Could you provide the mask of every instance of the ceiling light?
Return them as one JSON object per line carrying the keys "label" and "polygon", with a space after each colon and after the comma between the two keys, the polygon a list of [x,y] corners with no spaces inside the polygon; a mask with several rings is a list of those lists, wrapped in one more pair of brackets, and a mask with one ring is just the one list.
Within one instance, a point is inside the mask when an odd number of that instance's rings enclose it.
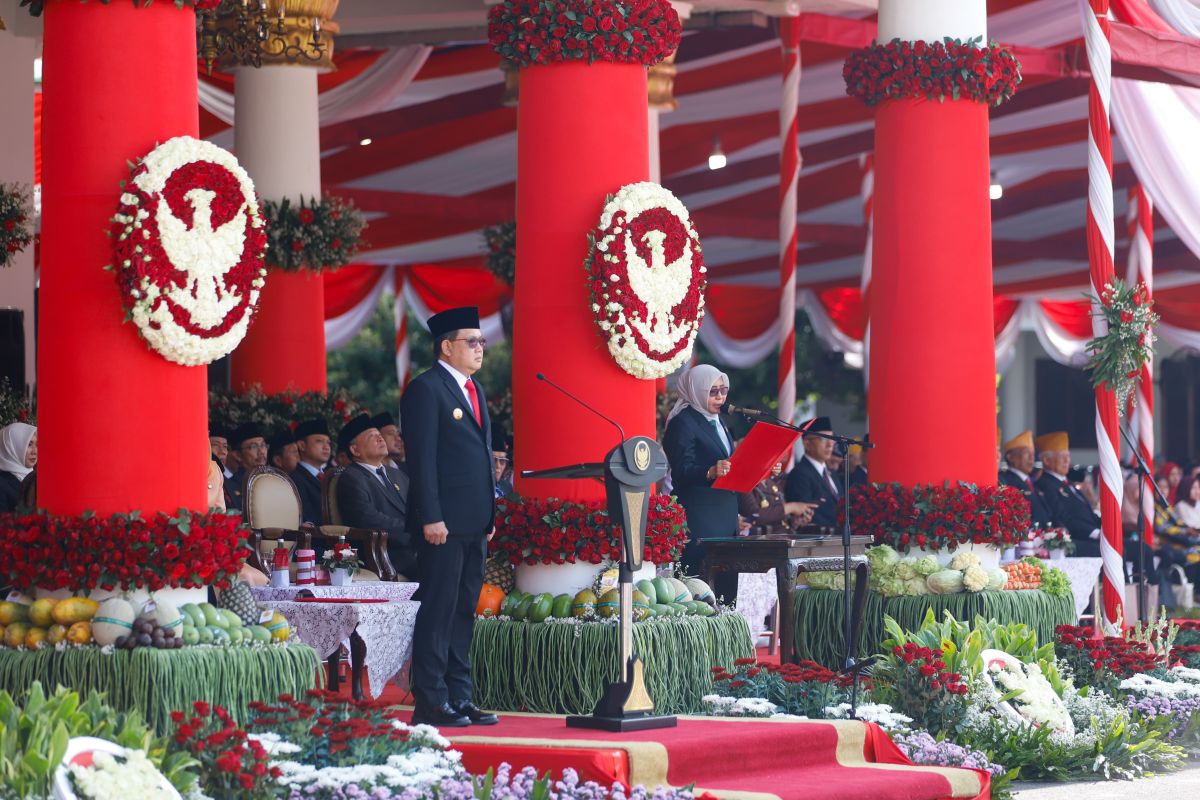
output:
{"label": "ceiling light", "polygon": [[992,201],[1000,200],[1003,196],[1003,187],[997,178],[995,172],[992,172],[989,189],[989,196]]}
{"label": "ceiling light", "polygon": [[721,148],[719,137],[714,139],[714,143],[713,150],[708,159],[708,165],[710,170],[718,170],[724,168],[727,163],[727,158]]}
{"label": "ceiling light", "polygon": [[367,146],[371,144],[373,140],[369,137],[367,137],[360,140],[359,145],[362,146]]}

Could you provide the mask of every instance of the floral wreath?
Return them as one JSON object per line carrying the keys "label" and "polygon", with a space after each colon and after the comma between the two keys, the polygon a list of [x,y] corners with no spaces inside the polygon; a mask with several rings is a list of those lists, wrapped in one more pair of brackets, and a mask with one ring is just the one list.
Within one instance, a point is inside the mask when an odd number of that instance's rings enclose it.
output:
{"label": "floral wreath", "polygon": [[501,57],[521,67],[575,60],[600,61],[651,66],[663,60],[678,48],[682,32],[678,14],[667,0],[504,0],[489,10],[489,41]]}
{"label": "floral wreath", "polygon": [[264,254],[267,243],[258,202],[251,179],[232,154],[208,142],[183,135],[159,145],[133,167],[109,231],[114,243],[114,265],[124,308],[149,346],[170,361],[187,366],[206,365],[232,352],[245,335],[256,308],[265,277]]}
{"label": "floral wreath", "polygon": [[1098,299],[1092,298],[1096,316],[1103,317],[1108,331],[1088,341],[1086,348],[1090,353],[1088,367],[1093,387],[1107,385],[1116,395],[1119,409],[1125,409],[1130,398],[1136,403],[1136,391],[1143,367],[1153,359],[1153,345],[1156,340],[1153,330],[1159,319],[1153,308],[1153,301],[1145,284],[1139,281],[1135,286],[1130,286],[1115,277],[1108,282]]}
{"label": "floral wreath", "polygon": [[511,221],[484,228],[482,233],[487,247],[486,266],[496,277],[508,285],[513,286],[515,282],[516,256],[516,223]]}
{"label": "floral wreath", "polygon": [[1048,727],[1056,733],[1065,736],[1073,736],[1075,732],[1074,724],[1065,706],[1043,673],[1038,663],[1026,663],[1006,652],[995,649],[985,649],[979,655],[985,667],[981,673],[985,680],[1002,698],[997,703],[998,709],[1018,724],[1031,724],[1034,728]]}
{"label": "floral wreath", "polygon": [[656,183],[644,182],[623,186],[615,196],[608,197],[598,227],[589,234],[589,248],[585,263],[590,279],[591,306],[596,322],[614,360],[623,370],[637,378],[654,379],[669,375],[690,358],[703,315],[706,274],[697,233],[683,204],[668,190]]}
{"label": "floral wreath", "polygon": [[31,194],[28,185],[14,183],[8,184],[0,183],[0,268],[10,267],[18,253],[22,252],[33,241],[33,234],[29,227],[32,210],[30,198]]}
{"label": "floral wreath", "polygon": [[886,44],[872,43],[869,47],[851,52],[844,63],[843,72],[847,93],[871,107],[887,99],[923,98],[940,101],[964,98],[996,106],[1010,99],[1021,81],[1020,64],[1011,51],[994,43],[982,46],[982,36],[964,41],[947,37],[942,42],[906,41],[895,39]]}
{"label": "floral wreath", "polygon": [[997,487],[947,482],[941,485],[920,485],[908,487],[898,483],[870,484],[853,488],[850,494],[852,516],[856,529],[874,536],[876,544],[887,544],[903,554],[913,547],[932,551],[953,551],[963,544],[992,544],[1003,548],[1014,546],[1025,539],[1030,526],[1029,504],[1019,490],[1006,486]]}
{"label": "floral wreath", "polygon": [[367,226],[360,211],[350,201],[331,196],[319,199],[313,198],[307,201],[302,197],[296,207],[286,198],[279,202],[268,200],[262,201],[262,214],[267,222],[267,242],[271,265],[292,272],[304,270],[319,271],[336,269],[350,263],[362,245],[362,231]]}
{"label": "floral wreath", "polygon": [[213,424],[231,431],[244,423],[252,423],[272,432],[297,428],[298,420],[323,419],[331,432],[339,430],[343,425],[359,413],[370,413],[344,388],[331,389],[328,393],[312,391],[302,393],[292,390],[271,394],[264,393],[260,385],[255,384],[242,392],[211,390],[208,395],[209,418]]}

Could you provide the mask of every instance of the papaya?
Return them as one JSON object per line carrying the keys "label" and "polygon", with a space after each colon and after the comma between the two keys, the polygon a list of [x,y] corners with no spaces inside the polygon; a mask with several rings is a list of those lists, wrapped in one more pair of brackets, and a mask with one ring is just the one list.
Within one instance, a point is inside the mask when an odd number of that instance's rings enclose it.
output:
{"label": "papaya", "polygon": [[567,594],[560,594],[554,598],[551,615],[555,618],[563,619],[571,617],[573,604],[573,599],[571,595]]}
{"label": "papaya", "polygon": [[14,648],[23,646],[30,626],[24,622],[13,622],[5,627],[4,643],[9,647]]}
{"label": "papaya", "polygon": [[36,649],[38,645],[45,641],[47,637],[47,628],[36,626],[31,626],[27,632],[24,644],[29,649]]}
{"label": "papaya", "polygon": [[66,626],[59,624],[53,624],[48,628],[46,640],[49,644],[54,645],[59,643],[65,641],[68,630]]}
{"label": "papaya", "polygon": [[99,608],[99,603],[90,598],[82,597],[71,597],[58,602],[53,607],[52,614],[54,622],[70,626],[75,623],[80,622],[91,621]]}
{"label": "papaya", "polygon": [[500,606],[499,615],[504,616],[512,617],[515,610],[520,601],[524,599],[525,594],[515,589],[505,596]]}
{"label": "papaya", "polygon": [[572,613],[574,617],[579,618],[591,617],[595,614],[597,598],[595,594],[589,589],[583,589],[575,595],[572,607]]}
{"label": "papaya", "polygon": [[707,603],[712,603],[715,599],[712,591],[708,584],[698,578],[689,578],[683,582],[686,587],[692,594],[693,599]]}
{"label": "papaya", "polygon": [[88,644],[93,641],[92,623],[84,620],[71,624],[67,631],[66,638],[68,642],[79,645]]}
{"label": "papaya", "polygon": [[52,613],[57,601],[49,598],[41,598],[33,602],[29,609],[30,621],[36,626],[47,628],[56,621],[53,618]]}
{"label": "papaya", "polygon": [[0,625],[8,626],[14,623],[27,623],[29,620],[29,606],[11,601],[0,602]]}

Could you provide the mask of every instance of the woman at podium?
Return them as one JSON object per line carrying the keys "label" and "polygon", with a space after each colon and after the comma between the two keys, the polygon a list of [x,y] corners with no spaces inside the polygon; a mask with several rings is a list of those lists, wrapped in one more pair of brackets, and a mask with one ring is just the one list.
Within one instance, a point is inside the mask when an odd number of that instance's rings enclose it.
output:
{"label": "woman at podium", "polygon": [[690,368],[681,375],[677,387],[679,398],[669,415],[663,439],[663,446],[670,466],[673,491],[687,515],[690,538],[683,555],[684,568],[691,574],[698,574],[704,557],[703,539],[735,536],[738,531],[738,492],[712,488],[713,481],[729,472],[734,440],[720,418],[720,411],[729,394],[729,377],[713,366],[701,364]]}

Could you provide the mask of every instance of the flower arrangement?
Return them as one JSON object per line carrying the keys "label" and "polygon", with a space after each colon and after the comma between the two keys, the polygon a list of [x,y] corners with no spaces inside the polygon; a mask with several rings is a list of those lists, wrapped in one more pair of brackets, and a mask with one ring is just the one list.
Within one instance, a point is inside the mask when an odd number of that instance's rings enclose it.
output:
{"label": "flower arrangement", "polygon": [[677,49],[683,32],[678,14],[667,0],[504,0],[490,8],[488,30],[489,42],[501,57],[521,67],[577,60],[638,64],[648,67],[661,61]]}
{"label": "flower arrangement", "polygon": [[487,268],[499,279],[508,285],[513,286],[515,282],[516,256],[516,223],[511,221],[484,228],[482,232],[487,249],[485,261]]}
{"label": "flower arrangement", "polygon": [[1069,531],[1065,528],[1059,527],[1042,529],[1038,535],[1041,541],[1041,548],[1049,553],[1051,551],[1061,550],[1068,554],[1073,553],[1075,549],[1074,543],[1070,536]]}
{"label": "flower arrangement", "polygon": [[0,381],[0,429],[14,422],[25,422],[29,424],[36,424],[36,409],[31,400],[25,393],[16,387],[12,386],[7,377],[2,377]]}
{"label": "flower arrangement", "polygon": [[223,391],[209,391],[209,414],[213,423],[231,430],[244,423],[251,422],[270,432],[296,427],[297,422],[308,419],[325,419],[331,432],[336,433],[343,425],[357,414],[367,412],[345,389],[336,389],[326,393],[312,391],[301,393],[292,390],[274,394],[265,394],[257,385],[242,394]]}
{"label": "flower arrangement", "polygon": [[309,270],[315,272],[336,269],[350,263],[363,244],[362,233],[366,225],[363,215],[350,201],[334,196],[314,197],[307,200],[302,197],[296,206],[287,197],[279,202],[268,200],[262,201],[262,212],[267,224],[266,233],[271,265],[290,272]]}
{"label": "flower arrangement", "polygon": [[164,789],[165,779],[142,750],[125,749],[120,755],[98,750],[91,754],[91,765],[71,763],[68,774],[73,789],[80,800],[123,800],[129,797],[145,798],[149,800],[168,800],[172,795]]}
{"label": "flower arrangement", "polygon": [[613,196],[607,198],[598,226],[589,235],[589,247],[585,262],[590,288],[591,308],[599,331],[617,365],[632,376],[645,379],[666,377],[689,359],[703,317],[706,274],[698,236],[685,206],[668,190],[650,181],[625,185]]}
{"label": "flower arrangement", "polygon": [[893,740],[909,760],[918,765],[961,767],[986,771],[994,777],[1001,777],[1006,771],[1003,766],[991,762],[986,753],[964,747],[947,740],[939,740],[926,731],[913,731],[892,734]]}
{"label": "flower arrangement", "polygon": [[170,718],[175,727],[171,742],[172,751],[189,754],[200,763],[200,785],[205,793],[213,797],[237,797],[249,800],[274,797],[273,784],[283,774],[278,768],[269,764],[269,755],[260,743],[249,738],[246,731],[238,726],[226,709],[220,706],[214,707],[203,701],[196,701],[190,715],[181,711],[173,711]]}
{"label": "flower arrangement", "polygon": [[[837,705],[849,699],[850,676],[840,675],[810,661],[782,664],[760,663],[753,657],[735,659],[732,672],[719,666],[712,668],[714,688],[717,695],[738,700],[759,700],[775,706],[783,713],[822,719],[826,707]],[[729,704],[716,700],[708,705],[722,708],[725,714],[729,716]]]}
{"label": "flower arrangement", "polygon": [[852,514],[857,529],[875,536],[876,543],[885,543],[904,554],[913,546],[933,551],[954,550],[961,545],[969,543],[1009,547],[1024,539],[1030,523],[1029,505],[1019,490],[1009,487],[981,487],[964,482],[946,483],[942,485],[922,485],[907,487],[898,483],[865,485],[851,489]]}
{"label": "flower arrangement", "polygon": [[249,553],[247,530],[240,516],[194,513],[181,509],[175,517],[162,513],[144,519],[139,512],[100,517],[88,512],[81,516],[54,516],[45,512],[0,515],[0,528],[6,532],[0,539],[0,573],[8,584],[28,594],[35,589],[81,591],[127,589],[195,588],[213,585],[221,589],[229,587]]}
{"label": "flower arrangement", "polygon": [[1156,340],[1153,330],[1160,318],[1153,312],[1153,301],[1147,288],[1143,282],[1130,286],[1114,277],[1102,291],[1099,298],[1092,297],[1095,316],[1103,318],[1106,332],[1091,339],[1086,346],[1090,353],[1088,367],[1093,387],[1106,386],[1116,394],[1119,408],[1125,409],[1131,397],[1136,403],[1136,391],[1143,366],[1153,358],[1153,345]]}
{"label": "flower arrangement", "polygon": [[115,273],[127,319],[132,320],[149,346],[168,360],[187,366],[206,365],[232,352],[244,337],[255,311],[266,274],[264,257],[267,241],[252,180],[231,153],[203,140],[183,136],[169,139],[133,165],[108,231],[114,246],[114,263],[108,268]]}
{"label": "flower arrangement", "polygon": [[1157,669],[1164,663],[1164,657],[1149,650],[1145,643],[1130,639],[1127,631],[1121,636],[1098,637],[1090,627],[1062,625],[1055,628],[1055,650],[1057,657],[1071,669],[1077,683],[1113,689],[1124,679]]}
{"label": "flower arrangement", "polygon": [[874,673],[878,690],[873,695],[909,715],[918,727],[936,731],[947,730],[961,717],[967,704],[968,685],[962,674],[949,670],[943,649],[921,646],[914,642],[894,645]]}
{"label": "flower arrangement", "polygon": [[981,36],[964,41],[948,37],[940,42],[910,42],[897,39],[885,44],[874,42],[865,48],[851,52],[844,63],[843,72],[847,93],[871,107],[889,99],[922,98],[939,101],[965,99],[997,106],[1011,98],[1021,80],[1020,64],[1009,50],[994,43],[983,46]]}
{"label": "flower arrangement", "polygon": [[322,568],[331,574],[335,570],[343,570],[353,575],[364,566],[355,549],[343,540],[340,540],[327,550],[321,561]]}
{"label": "flower arrangement", "polygon": [[[605,504],[600,501],[574,502],[553,498],[511,497],[497,500],[494,536],[490,544],[491,552],[505,555],[512,565],[525,564],[604,563],[605,559],[620,560],[621,544],[617,528],[610,521]],[[651,498],[648,516],[643,558],[651,563],[664,564],[678,561],[687,540],[686,514],[673,497],[658,495]]]}
{"label": "flower arrangement", "polygon": [[16,255],[24,250],[33,240],[33,234],[29,224],[32,214],[31,191],[27,185],[12,183],[0,183],[0,269],[11,266]]}
{"label": "flower arrangement", "polygon": [[991,650],[982,652],[986,667],[982,675],[1004,694],[998,705],[1022,721],[1026,721],[1037,727],[1045,726],[1064,736],[1073,736],[1075,732],[1073,722],[1061,699],[1043,675],[1037,663],[1025,663],[1002,651]]}

